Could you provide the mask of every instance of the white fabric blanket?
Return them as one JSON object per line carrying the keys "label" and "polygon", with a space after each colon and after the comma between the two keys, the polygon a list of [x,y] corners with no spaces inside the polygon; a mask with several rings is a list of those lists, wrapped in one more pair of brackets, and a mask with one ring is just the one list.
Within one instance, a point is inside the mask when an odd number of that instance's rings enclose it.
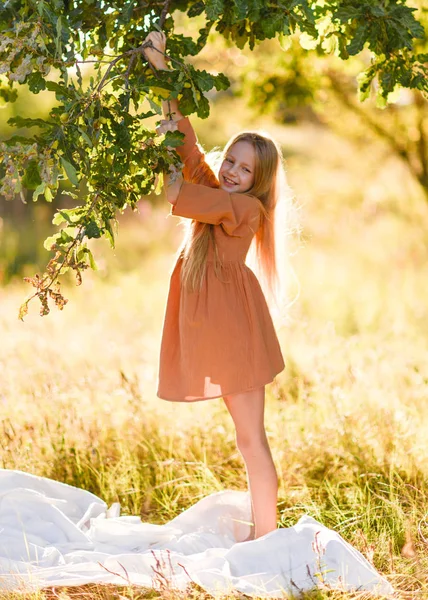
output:
{"label": "white fabric blanket", "polygon": [[142,522],[139,516],[120,516],[120,506],[117,502],[109,508],[102,500],[89,492],[59,482],[18,471],[0,469],[0,590],[33,590],[50,586],[73,586],[93,582],[112,583],[122,585],[129,583],[145,587],[185,589],[193,580],[214,597],[235,590],[251,596],[282,598],[288,593],[299,595],[299,591],[312,589],[319,585],[347,590],[362,589],[385,595],[393,593],[391,585],[372,567],[364,557],[337,534],[310,517],[304,516],[292,527],[274,531],[256,540],[244,541],[250,534],[249,521],[251,517],[249,492],[227,490],[209,495],[166,524],[158,525]]}

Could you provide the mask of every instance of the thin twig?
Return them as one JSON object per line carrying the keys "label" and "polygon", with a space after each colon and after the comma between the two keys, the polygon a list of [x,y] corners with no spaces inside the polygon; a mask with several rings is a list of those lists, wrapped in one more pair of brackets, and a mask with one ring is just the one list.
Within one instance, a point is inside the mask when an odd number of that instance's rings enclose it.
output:
{"label": "thin twig", "polygon": [[109,569],[104,565],[100,562],[98,560],[98,565],[104,569],[111,574],[112,574],[125,580],[130,586],[132,583],[129,577],[128,573],[126,569],[122,564],[118,562],[118,563],[123,569],[126,575],[126,577],[116,572]]}
{"label": "thin twig", "polygon": [[[100,60],[86,60],[76,61],[72,64],[79,64],[98,63],[105,63],[109,64],[111,62],[107,60],[103,60],[99,59]],[[102,56],[106,56],[108,55],[104,55]]]}
{"label": "thin twig", "polygon": [[[61,270],[65,266],[63,265],[67,266],[67,261],[69,257],[70,253],[77,243],[83,240],[83,237],[81,240],[81,233],[83,229],[86,225],[82,224],[79,228],[78,232],[73,241],[70,245],[65,256],[63,261],[57,269],[53,273],[49,282],[46,287],[42,287],[42,291],[47,291],[53,283],[57,280]],[[93,210],[98,199],[99,194],[95,194],[95,196],[88,210],[87,215],[91,214]],[[39,291],[37,291],[24,302],[27,304],[35,297],[39,295]],[[49,274],[42,279],[38,288],[40,289],[42,284],[44,284],[49,278]]]}
{"label": "thin twig", "polygon": [[160,17],[159,22],[159,26],[162,30],[165,21],[166,19],[167,13],[168,13],[171,0],[166,0],[163,7]]}

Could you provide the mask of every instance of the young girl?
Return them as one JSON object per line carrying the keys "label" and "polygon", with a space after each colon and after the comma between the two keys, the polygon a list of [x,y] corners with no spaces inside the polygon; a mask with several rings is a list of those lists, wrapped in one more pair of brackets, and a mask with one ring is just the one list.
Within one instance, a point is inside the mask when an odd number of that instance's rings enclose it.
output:
{"label": "young girl", "polygon": [[[282,159],[280,150],[271,139],[253,132],[240,133],[228,142],[217,178],[205,160],[189,121],[181,114],[176,99],[164,104],[165,115],[172,112],[172,119],[163,121],[157,131],[162,134],[169,129],[177,129],[185,134],[184,144],[177,150],[184,164],[183,173],[173,181],[167,173],[165,177],[167,199],[171,204],[171,214],[191,220],[191,225],[172,273],[162,336],[157,396],[172,401],[200,401],[222,397],[235,424],[237,445],[245,463],[252,506],[255,539],[277,528],[276,514],[278,481],[264,426],[265,387],[285,366],[269,310],[258,279],[244,262],[254,237],[258,257],[268,281],[273,284],[276,275],[275,254],[274,217]],[[156,69],[167,69],[165,58],[165,35],[153,31],[147,37],[156,49],[145,49],[146,57]]]}

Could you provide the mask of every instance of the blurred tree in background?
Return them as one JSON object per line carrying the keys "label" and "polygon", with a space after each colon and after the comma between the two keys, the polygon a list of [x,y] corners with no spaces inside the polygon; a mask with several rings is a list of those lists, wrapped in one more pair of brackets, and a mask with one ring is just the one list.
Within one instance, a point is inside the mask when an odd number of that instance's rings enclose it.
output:
{"label": "blurred tree in background", "polygon": [[[266,4],[261,0],[225,2],[221,0],[136,3],[128,0],[7,0],[0,9],[0,99],[8,106],[17,100],[17,84],[28,87],[29,95],[9,123],[20,130],[0,144],[0,194],[21,213],[40,197],[56,206],[53,223],[61,229],[45,241],[45,247],[55,253],[42,277],[29,278],[42,305],[41,314],[47,314],[49,296],[61,309],[66,301],[59,289],[58,276],[73,270],[79,283],[83,269],[96,266],[86,240],[107,237],[113,247],[116,216],[128,206],[134,211],[141,197],[160,190],[162,172],[180,161],[173,148],[182,142],[178,131],[159,138],[154,132],[154,121],[160,116],[162,100],[178,97],[182,113],[208,117],[210,96],[228,88],[231,79],[232,90],[248,95],[257,112],[271,112],[281,121],[310,117],[329,123],[330,113],[323,109],[330,94],[385,140],[406,162],[423,187],[427,188],[425,99],[428,89],[426,36],[424,26],[427,12],[414,6],[399,1],[301,2],[294,0]],[[146,62],[142,43],[148,31],[162,28],[167,34],[171,72],[156,72]],[[235,61],[236,71],[218,61],[215,74],[199,68],[198,60],[222,39],[246,59]],[[29,116],[29,98],[42,92],[52,95],[47,115]],[[395,98],[406,88],[411,109],[404,115]],[[194,37],[178,32],[184,14],[189,24],[198,24]],[[62,209],[55,201],[60,192],[71,197],[71,206]],[[360,102],[370,98],[373,89],[376,105],[362,108]],[[87,83],[82,73],[89,64],[93,70]],[[25,316],[29,299],[21,306],[20,317]]]}
{"label": "blurred tree in background", "polygon": [[[319,40],[313,40],[303,35],[298,38],[294,36],[287,38],[286,52],[274,53],[273,48],[261,47],[254,51],[241,78],[240,92],[250,93],[250,103],[260,115],[269,111],[278,121],[289,122],[299,119],[300,114],[314,118],[346,136],[361,137],[377,137],[385,143],[391,153],[399,157],[405,164],[410,174],[418,183],[428,202],[428,110],[426,90],[422,86],[416,89],[404,89],[400,86],[389,87],[388,102],[384,95],[379,93],[379,81],[371,78],[370,53],[364,51],[344,62],[337,59],[336,54],[337,40],[333,37],[326,38],[319,47]],[[414,42],[415,53],[427,62],[428,56],[428,38],[426,34]],[[420,5],[420,22],[428,32],[428,9]],[[328,61],[323,58],[325,52],[334,54]],[[334,104],[338,105],[338,111],[332,110]],[[423,79],[423,68],[418,78]],[[353,116],[355,125],[351,124],[353,120],[347,117]],[[339,111],[341,118],[336,118]]]}

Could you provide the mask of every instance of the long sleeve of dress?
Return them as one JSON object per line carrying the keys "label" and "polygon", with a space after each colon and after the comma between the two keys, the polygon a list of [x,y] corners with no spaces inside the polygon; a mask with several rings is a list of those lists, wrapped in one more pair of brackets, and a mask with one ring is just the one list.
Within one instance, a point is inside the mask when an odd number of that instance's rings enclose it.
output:
{"label": "long sleeve of dress", "polygon": [[182,185],[175,205],[171,206],[171,215],[194,219],[201,222],[217,225],[221,225],[227,234],[239,237],[248,233],[248,228],[257,231],[260,214],[260,201],[255,197],[247,194],[237,193],[230,193],[221,189],[215,189],[205,185],[190,183],[185,181]]}
{"label": "long sleeve of dress", "polygon": [[260,202],[256,197],[246,194],[227,192],[219,188],[219,183],[213,172],[205,160],[204,154],[199,148],[196,136],[188,118],[184,117],[177,122],[179,131],[185,134],[184,144],[176,149],[184,164],[183,174],[184,180],[175,204],[171,208],[172,215],[193,219],[205,223],[221,225],[227,234],[239,237],[246,234],[249,228],[255,232],[258,227],[260,215]]}
{"label": "long sleeve of dress", "polygon": [[183,175],[185,181],[202,184],[212,187],[219,187],[218,180],[210,167],[206,162],[205,157],[198,144],[196,135],[190,122],[186,116],[177,121],[178,130],[185,134],[184,144],[176,149],[184,164]]}

